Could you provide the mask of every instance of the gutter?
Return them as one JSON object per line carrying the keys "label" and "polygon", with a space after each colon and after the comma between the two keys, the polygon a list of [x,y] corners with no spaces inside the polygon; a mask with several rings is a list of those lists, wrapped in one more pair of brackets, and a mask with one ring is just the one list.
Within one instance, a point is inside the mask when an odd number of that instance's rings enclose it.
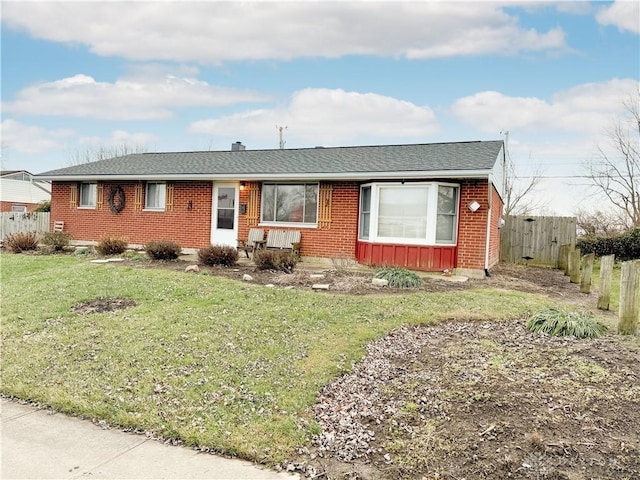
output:
{"label": "gutter", "polygon": [[78,181],[99,180],[120,181],[129,180],[134,181],[147,180],[151,181],[164,180],[203,181],[233,181],[242,180],[249,181],[253,180],[262,181],[276,180],[293,181],[302,180],[306,181],[313,180],[334,180],[339,181],[380,179],[384,180],[407,180],[429,178],[455,179],[459,178],[472,179],[488,179],[491,174],[491,170],[460,170],[456,171],[397,171],[341,173],[285,173],[277,174],[253,173],[205,174],[92,174],[49,175],[45,174],[35,176],[37,180],[58,181]]}
{"label": "gutter", "polygon": [[[35,180],[35,182],[33,178],[31,180],[31,184],[37,188],[41,190],[50,195],[51,193],[50,187],[48,191],[48,189],[41,185],[39,184],[42,183],[38,180]],[[52,184],[48,183],[48,186],[51,187],[51,185]]]}

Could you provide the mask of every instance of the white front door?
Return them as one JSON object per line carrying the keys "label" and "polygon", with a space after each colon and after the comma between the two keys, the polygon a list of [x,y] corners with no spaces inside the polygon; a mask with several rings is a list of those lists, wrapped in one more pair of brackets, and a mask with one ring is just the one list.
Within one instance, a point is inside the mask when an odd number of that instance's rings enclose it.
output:
{"label": "white front door", "polygon": [[214,183],[212,217],[211,244],[216,245],[225,245],[235,247],[237,246],[238,218],[239,186],[237,182],[235,183]]}

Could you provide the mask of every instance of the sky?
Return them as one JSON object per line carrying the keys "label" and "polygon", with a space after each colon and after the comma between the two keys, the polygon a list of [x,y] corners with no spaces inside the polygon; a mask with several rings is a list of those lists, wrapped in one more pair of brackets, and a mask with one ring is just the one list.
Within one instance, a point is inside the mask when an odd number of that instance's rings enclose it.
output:
{"label": "sky", "polygon": [[635,1],[594,2],[328,1],[187,2],[183,1],[18,1],[1,1],[2,169],[23,169],[35,173],[66,167],[81,159],[94,158],[100,150],[173,151],[228,150],[239,140],[249,149],[279,148],[281,131],[285,148],[421,143],[507,139],[509,155],[522,187],[536,174],[542,177],[530,200],[539,204],[538,214],[572,215],[579,209],[605,208],[600,196],[588,186],[586,163],[597,158],[598,147],[608,149],[607,132],[625,113],[623,102],[638,92],[640,76],[640,4]]}

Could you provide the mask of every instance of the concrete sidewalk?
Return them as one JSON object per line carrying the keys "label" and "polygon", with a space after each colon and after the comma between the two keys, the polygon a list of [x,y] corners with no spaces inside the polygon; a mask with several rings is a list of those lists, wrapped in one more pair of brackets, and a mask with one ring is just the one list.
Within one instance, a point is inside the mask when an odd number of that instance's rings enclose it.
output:
{"label": "concrete sidewalk", "polygon": [[223,458],[183,447],[169,446],[141,435],[131,434],[116,430],[106,430],[86,421],[16,403],[3,398],[1,402],[1,478],[5,480],[15,479],[177,479],[246,480],[295,480],[300,476],[266,470],[247,462]]}

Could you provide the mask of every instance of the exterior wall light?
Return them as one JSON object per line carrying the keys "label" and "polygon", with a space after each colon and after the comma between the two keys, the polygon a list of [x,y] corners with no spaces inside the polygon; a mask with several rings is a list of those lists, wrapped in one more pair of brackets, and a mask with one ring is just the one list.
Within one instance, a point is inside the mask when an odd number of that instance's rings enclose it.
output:
{"label": "exterior wall light", "polygon": [[468,206],[469,209],[472,213],[477,211],[480,207],[480,204],[476,201],[472,201]]}

